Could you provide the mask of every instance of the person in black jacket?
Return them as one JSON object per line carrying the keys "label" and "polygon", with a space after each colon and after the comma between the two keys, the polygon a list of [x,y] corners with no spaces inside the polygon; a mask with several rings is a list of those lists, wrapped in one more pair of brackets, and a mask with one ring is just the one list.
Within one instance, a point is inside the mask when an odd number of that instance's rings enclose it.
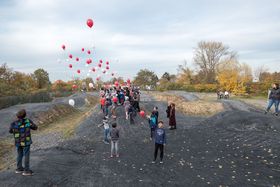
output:
{"label": "person in black jacket", "polygon": [[269,90],[268,99],[268,105],[265,111],[265,113],[266,115],[274,104],[275,107],[275,115],[278,116],[279,114],[279,109],[280,97],[280,93],[279,84],[277,83],[275,83],[271,86],[273,87]]}

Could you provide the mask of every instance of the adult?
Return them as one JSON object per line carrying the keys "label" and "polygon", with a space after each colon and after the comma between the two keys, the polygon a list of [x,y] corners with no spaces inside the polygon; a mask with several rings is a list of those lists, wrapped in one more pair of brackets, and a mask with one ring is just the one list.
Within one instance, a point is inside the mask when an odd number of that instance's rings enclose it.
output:
{"label": "adult", "polygon": [[280,96],[280,92],[279,85],[278,83],[274,83],[273,85],[272,83],[272,88],[269,90],[268,95],[268,105],[265,111],[265,114],[267,114],[270,110],[273,105],[275,106],[275,115],[278,116],[279,114],[279,110]]}
{"label": "adult", "polygon": [[172,130],[176,129],[176,121],[175,108],[175,104],[173,103],[171,103],[170,108],[169,118],[169,122],[170,130]]}

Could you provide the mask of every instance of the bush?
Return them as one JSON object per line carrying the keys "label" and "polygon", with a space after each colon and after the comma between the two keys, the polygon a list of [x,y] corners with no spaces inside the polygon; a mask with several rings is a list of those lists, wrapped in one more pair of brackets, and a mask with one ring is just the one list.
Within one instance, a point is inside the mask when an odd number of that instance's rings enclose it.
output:
{"label": "bush", "polygon": [[51,95],[45,90],[44,90],[34,93],[27,94],[16,96],[10,96],[0,97],[0,109],[6,108],[14,105],[28,103],[34,103],[45,102],[49,102],[53,99],[49,96]]}

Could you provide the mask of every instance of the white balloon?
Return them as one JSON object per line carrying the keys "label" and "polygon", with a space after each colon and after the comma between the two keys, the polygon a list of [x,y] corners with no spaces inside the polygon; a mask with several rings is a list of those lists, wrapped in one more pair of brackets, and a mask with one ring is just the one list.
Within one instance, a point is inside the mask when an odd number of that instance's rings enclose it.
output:
{"label": "white balloon", "polygon": [[93,83],[89,83],[89,87],[92,88],[94,87]]}
{"label": "white balloon", "polygon": [[69,105],[73,106],[74,108],[75,103],[76,102],[72,99],[69,99]]}

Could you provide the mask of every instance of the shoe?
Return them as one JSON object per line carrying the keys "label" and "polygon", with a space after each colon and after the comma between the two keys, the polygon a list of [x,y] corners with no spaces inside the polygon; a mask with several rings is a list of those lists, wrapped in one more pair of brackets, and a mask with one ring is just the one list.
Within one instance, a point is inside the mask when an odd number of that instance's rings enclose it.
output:
{"label": "shoe", "polygon": [[153,161],[152,160],[152,164],[155,164],[157,162]]}
{"label": "shoe", "polygon": [[104,141],[103,139],[103,143],[108,144],[110,143],[108,141]]}
{"label": "shoe", "polygon": [[24,171],[24,169],[22,168],[18,169],[16,169],[15,172],[17,174],[22,174]]}
{"label": "shoe", "polygon": [[113,158],[113,155],[111,155],[110,158]]}
{"label": "shoe", "polygon": [[160,161],[160,164],[163,164],[163,161]]}
{"label": "shoe", "polygon": [[27,170],[29,171],[25,171],[21,174],[24,176],[32,176],[33,175],[33,171],[31,170]]}
{"label": "shoe", "polygon": [[150,138],[150,141],[152,141],[152,138]]}
{"label": "shoe", "polygon": [[279,116],[279,114],[277,113],[275,113],[275,116]]}
{"label": "shoe", "polygon": [[269,111],[265,111],[264,114],[267,114],[268,112]]}
{"label": "shoe", "polygon": [[119,154],[117,154],[116,157],[119,158]]}

